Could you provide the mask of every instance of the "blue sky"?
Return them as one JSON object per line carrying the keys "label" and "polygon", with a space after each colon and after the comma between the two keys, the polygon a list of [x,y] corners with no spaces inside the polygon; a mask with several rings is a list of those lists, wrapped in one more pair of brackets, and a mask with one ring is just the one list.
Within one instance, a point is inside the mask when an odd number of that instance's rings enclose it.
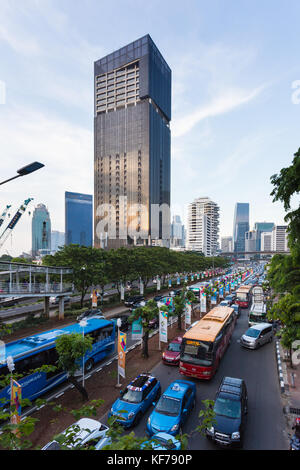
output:
{"label": "blue sky", "polygon": [[[65,190],[93,194],[93,62],[116,49],[148,33],[156,43],[172,70],[172,211],[185,217],[187,204],[197,197],[208,196],[220,205],[220,236],[232,235],[234,206],[236,202],[250,202],[250,228],[258,221],[272,221],[278,224],[283,223],[284,212],[281,203],[272,204],[270,176],[291,163],[293,155],[300,146],[300,105],[293,102],[293,83],[300,79],[299,48],[300,1],[201,1],[113,0],[109,2],[100,0],[0,0],[0,91],[5,83],[6,99],[0,106],[0,141],[1,179],[12,176],[17,169],[34,160],[42,161],[47,166],[35,174],[19,179],[1,187],[0,210],[10,202],[15,209],[26,197],[34,197],[35,204],[45,203],[50,211],[53,229],[64,231],[64,194]],[[26,214],[0,252],[15,254],[31,249],[31,218]]]}

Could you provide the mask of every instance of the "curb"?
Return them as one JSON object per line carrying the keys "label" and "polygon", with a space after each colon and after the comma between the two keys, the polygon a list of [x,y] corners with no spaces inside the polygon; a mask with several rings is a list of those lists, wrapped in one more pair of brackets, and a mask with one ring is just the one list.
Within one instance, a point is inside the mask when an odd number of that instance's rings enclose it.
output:
{"label": "curb", "polygon": [[284,393],[285,391],[285,386],[283,376],[283,372],[282,368],[280,352],[279,346],[279,342],[280,341],[276,340],[276,351],[277,363],[279,379],[280,385],[281,393]]}

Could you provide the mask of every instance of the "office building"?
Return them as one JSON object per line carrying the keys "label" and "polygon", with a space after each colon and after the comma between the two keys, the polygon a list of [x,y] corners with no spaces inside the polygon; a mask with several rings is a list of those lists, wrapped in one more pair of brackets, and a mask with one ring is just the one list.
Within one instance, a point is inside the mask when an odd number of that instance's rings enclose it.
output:
{"label": "office building", "polygon": [[261,251],[271,251],[272,249],[272,232],[262,232],[261,235]]}
{"label": "office building", "polygon": [[171,71],[149,34],[139,39],[95,62],[94,69],[95,102],[94,115],[94,243],[96,247],[116,248],[129,245],[162,245],[169,246],[170,236],[170,131],[171,109]]}
{"label": "office building", "polygon": [[236,203],[234,215],[233,238],[233,242],[234,252],[245,252],[245,234],[249,229],[249,203]]}
{"label": "office building", "polygon": [[53,231],[51,233],[51,252],[54,253],[58,251],[59,249],[59,247],[63,247],[65,244],[65,232]]}
{"label": "office building", "polygon": [[49,212],[47,208],[44,204],[38,204],[35,208],[33,213],[32,222],[32,256],[35,257],[39,255],[40,250],[45,250],[50,252],[51,248],[51,223],[50,216]]}
{"label": "office building", "polygon": [[221,240],[221,251],[224,252],[233,252],[233,238],[230,236],[226,236],[228,237],[222,237]]}
{"label": "office building", "polygon": [[257,244],[257,238],[258,234],[256,230],[251,230],[253,231],[249,231],[245,232],[245,251],[248,252],[254,252],[258,250],[256,250]]}
{"label": "office building", "polygon": [[82,194],[81,193],[65,192],[65,245],[73,244],[77,244],[85,246],[93,246],[93,200],[92,195]]}
{"label": "office building", "polygon": [[274,226],[274,223],[272,222],[256,222],[254,226],[254,229],[257,233],[256,240],[256,251],[263,251],[261,247],[261,236],[263,232],[267,232],[271,233]]}
{"label": "office building", "polygon": [[288,241],[287,226],[274,226],[272,231],[272,235],[271,244],[272,251],[279,251],[277,252],[289,251],[288,245]]}
{"label": "office building", "polygon": [[181,219],[179,215],[174,215],[172,220],[171,229],[171,233],[170,246],[173,247],[180,246],[184,246],[185,238],[184,233],[185,231],[184,226],[181,221]]}
{"label": "office building", "polygon": [[193,203],[189,204],[188,209],[187,239],[186,244],[186,249],[188,250],[201,252],[206,256],[211,256],[216,254],[218,248],[219,230],[219,208],[217,204],[207,197],[195,199]]}

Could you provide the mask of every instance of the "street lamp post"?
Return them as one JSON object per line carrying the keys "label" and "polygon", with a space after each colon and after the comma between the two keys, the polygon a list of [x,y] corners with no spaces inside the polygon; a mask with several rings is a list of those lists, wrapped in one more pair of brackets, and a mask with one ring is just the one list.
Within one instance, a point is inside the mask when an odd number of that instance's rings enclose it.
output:
{"label": "street lamp post", "polygon": [[[87,321],[86,319],[82,319],[79,323],[80,327],[82,327],[82,335],[84,339],[84,329],[87,325]],[[84,355],[83,353],[82,366],[82,387],[84,388],[85,379],[84,368],[85,370],[84,363]]]}
{"label": "street lamp post", "polygon": [[25,166],[18,170],[17,171],[18,174],[17,175],[2,182],[0,182],[0,185],[2,185],[17,178],[27,175],[36,171],[45,166],[43,164],[39,162],[34,162],[30,164]]}

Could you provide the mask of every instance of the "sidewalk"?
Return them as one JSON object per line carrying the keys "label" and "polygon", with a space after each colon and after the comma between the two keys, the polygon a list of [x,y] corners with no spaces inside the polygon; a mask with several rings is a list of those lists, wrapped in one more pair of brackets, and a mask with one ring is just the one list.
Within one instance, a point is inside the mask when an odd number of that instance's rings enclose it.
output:
{"label": "sidewalk", "polygon": [[300,364],[296,365],[292,368],[290,367],[289,360],[287,360],[283,349],[279,342],[279,348],[282,367],[283,378],[284,382],[284,391],[282,394],[282,399],[284,406],[284,410],[286,418],[287,424],[287,434],[293,435],[292,425],[294,425],[296,416],[300,417]]}

